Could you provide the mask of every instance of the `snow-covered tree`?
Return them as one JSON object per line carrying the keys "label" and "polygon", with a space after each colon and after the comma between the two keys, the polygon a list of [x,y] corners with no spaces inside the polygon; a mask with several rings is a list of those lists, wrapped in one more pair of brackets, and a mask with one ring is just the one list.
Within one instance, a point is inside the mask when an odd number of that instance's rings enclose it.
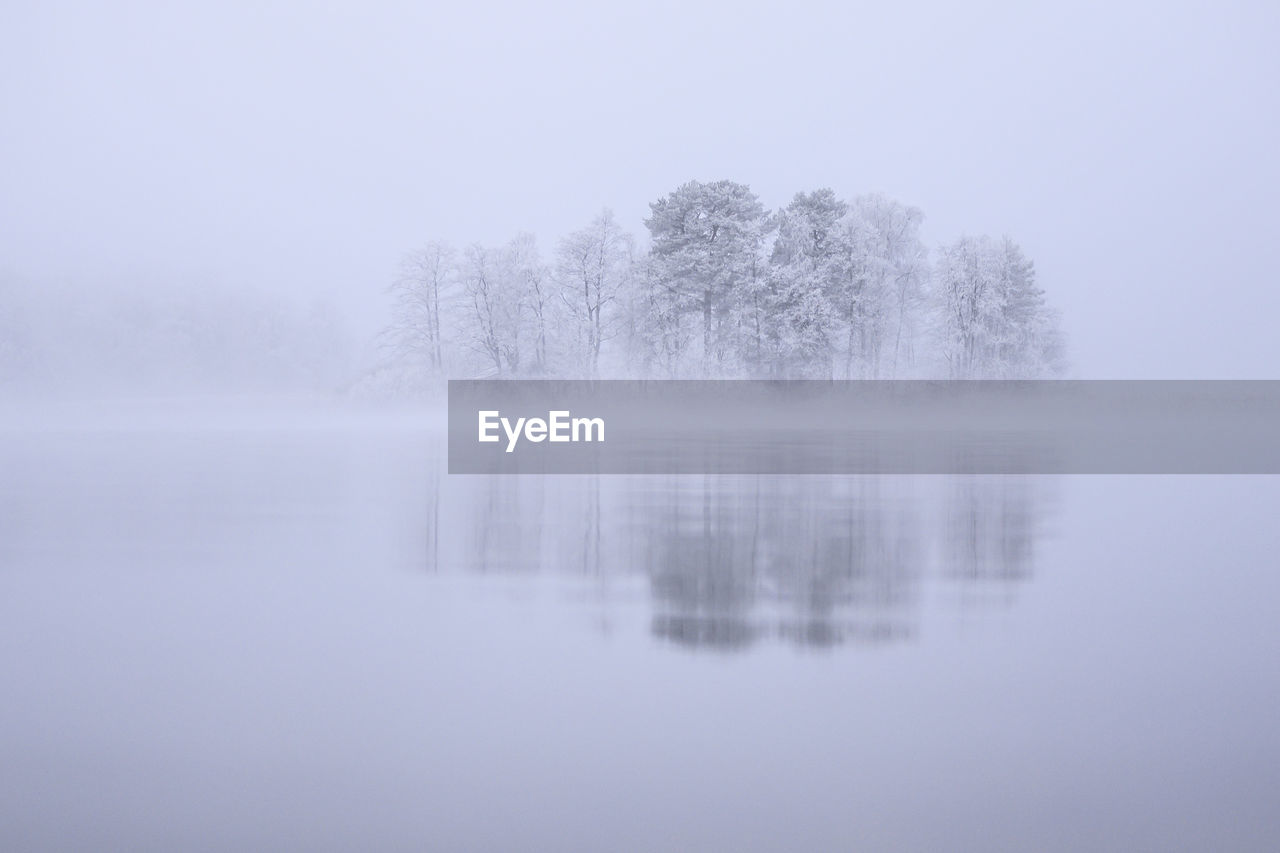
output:
{"label": "snow-covered tree", "polygon": [[557,254],[557,276],[561,300],[568,318],[566,333],[570,350],[592,377],[598,375],[602,345],[617,334],[619,323],[619,299],[634,273],[634,239],[617,224],[612,211],[606,209],[586,227],[567,236],[560,243]]}
{"label": "snow-covered tree", "polygon": [[952,378],[1026,378],[1056,374],[1062,370],[1062,340],[1056,315],[1046,306],[1043,291],[1036,286],[1034,266],[1016,243],[1006,237],[999,240],[983,237],[964,237],[940,248],[935,273],[934,297],[938,314],[941,355]]}
{"label": "snow-covered tree", "polygon": [[639,259],[636,271],[636,286],[630,289],[627,349],[628,365],[631,371],[670,378],[680,378],[695,340],[700,334],[693,313],[688,310],[693,301],[683,297],[676,284],[665,280],[660,271],[660,265],[650,253]]}
{"label": "snow-covered tree", "polygon": [[756,372],[773,375],[831,377],[836,314],[831,300],[839,285],[841,257],[838,226],[848,207],[828,188],[812,192],[797,194],[789,205],[774,216],[777,233],[770,260],[768,292],[765,311],[768,320],[762,337],[768,343]]}
{"label": "snow-covered tree", "polygon": [[844,330],[843,375],[849,378],[876,378],[899,375],[899,371],[911,364],[918,315],[923,307],[925,282],[928,274],[927,251],[918,233],[924,215],[916,208],[909,207],[879,194],[857,197],[841,220],[837,242],[841,258],[831,299]]}
{"label": "snow-covered tree", "polygon": [[[551,286],[547,269],[541,260],[534,235],[523,231],[510,241],[503,250],[501,258],[501,284],[506,304],[515,308],[517,315],[508,318],[515,346],[522,335],[526,337],[532,350],[531,358],[525,369],[526,373],[538,375],[547,373],[550,368],[549,342],[554,321],[552,314],[554,310]],[[518,355],[512,367],[513,372],[519,369]]]}
{"label": "snow-covered tree", "polygon": [[397,353],[428,374],[515,376],[548,375],[703,377],[724,376],[878,378],[937,375],[1011,377],[1051,375],[1062,369],[1063,347],[1057,317],[1046,306],[1030,262],[1012,241],[968,237],[939,249],[935,275],[920,235],[922,212],[881,195],[864,195],[846,204],[830,188],[796,194],[787,206],[770,216],[746,184],[691,181],[650,205],[648,250],[641,253],[608,209],[558,242],[551,264],[543,263],[533,234],[521,234],[496,250],[473,244],[458,257],[443,243],[433,243],[408,256],[395,286],[395,321],[385,334]]}
{"label": "snow-covered tree", "polygon": [[498,254],[479,244],[473,244],[465,249],[461,272],[461,278],[467,299],[467,311],[462,324],[468,345],[481,359],[493,374],[498,376],[518,372],[520,365],[520,327],[523,317],[523,307],[516,293],[504,286]]}
{"label": "snow-covered tree", "polygon": [[651,236],[652,274],[648,282],[654,289],[654,299],[663,303],[659,313],[683,315],[694,312],[701,314],[701,366],[704,374],[721,373],[736,366],[744,348],[744,295],[754,287],[762,271],[758,260],[769,220],[758,198],[746,185],[725,180],[709,183],[690,181],[650,205],[651,215],[645,222]]}
{"label": "snow-covered tree", "polygon": [[428,371],[438,374],[444,369],[445,361],[444,327],[441,319],[457,286],[457,271],[454,249],[445,242],[434,241],[407,255],[402,262],[400,275],[391,288],[395,299],[393,321],[384,334],[395,355],[424,365]]}
{"label": "snow-covered tree", "polygon": [[541,375],[551,372],[552,340],[556,322],[550,277],[537,249],[533,234],[521,233],[497,250],[474,243],[465,250],[458,273],[464,297],[452,321],[466,347],[479,359],[479,371],[497,376]]}

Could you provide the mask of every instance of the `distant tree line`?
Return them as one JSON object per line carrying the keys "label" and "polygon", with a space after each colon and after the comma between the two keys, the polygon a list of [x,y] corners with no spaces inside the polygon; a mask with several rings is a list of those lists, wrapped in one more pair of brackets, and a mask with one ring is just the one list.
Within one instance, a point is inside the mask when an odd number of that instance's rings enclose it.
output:
{"label": "distant tree line", "polygon": [[796,195],[786,207],[770,213],[746,185],[727,181],[689,182],[650,204],[644,248],[605,210],[582,229],[561,238],[548,259],[541,255],[533,234],[520,234],[501,248],[473,244],[460,250],[436,241],[406,256],[394,293],[394,320],[382,335],[389,363],[412,376],[599,377],[1023,378],[1058,375],[1064,368],[1064,345],[1058,321],[1036,283],[1034,266],[1012,239],[965,236],[930,253],[920,237],[922,212],[878,194],[845,201],[828,188]]}
{"label": "distant tree line", "polygon": [[95,393],[256,392],[303,391],[328,394],[342,389],[352,381],[353,346],[340,314],[319,300],[307,304],[223,285],[177,281],[152,284],[29,281],[0,276],[0,397],[14,389],[35,393],[92,389]]}

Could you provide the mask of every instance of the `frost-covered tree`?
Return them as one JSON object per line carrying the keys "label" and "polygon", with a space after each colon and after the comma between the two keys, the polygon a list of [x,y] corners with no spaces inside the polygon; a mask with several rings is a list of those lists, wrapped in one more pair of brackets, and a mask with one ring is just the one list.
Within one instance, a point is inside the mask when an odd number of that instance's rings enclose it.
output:
{"label": "frost-covered tree", "polygon": [[461,279],[467,298],[468,308],[463,324],[468,345],[482,360],[495,376],[518,372],[520,364],[520,331],[523,309],[517,294],[504,286],[500,261],[495,252],[479,244],[473,244],[465,249],[461,272]]}
{"label": "frost-covered tree", "polygon": [[[501,285],[505,298],[505,303],[517,309],[517,316],[508,318],[516,345],[522,335],[526,337],[532,350],[531,359],[526,367],[526,373],[538,375],[547,373],[550,368],[549,342],[554,321],[552,314],[554,310],[551,287],[548,272],[540,257],[534,235],[523,231],[510,241],[504,249],[501,258]],[[519,369],[518,355],[512,367],[513,372]]]}
{"label": "frost-covered tree", "polygon": [[835,318],[832,296],[839,286],[841,253],[838,225],[848,208],[829,188],[797,194],[789,205],[774,216],[777,233],[770,259],[763,339],[767,342],[757,373],[787,376],[831,377]]}
{"label": "frost-covered tree", "polygon": [[936,266],[934,291],[942,357],[952,378],[1029,378],[1062,372],[1062,339],[1056,315],[1046,306],[1043,291],[1036,285],[1034,266],[1018,245],[1007,237],[997,240],[985,237],[964,237],[940,248]]}
{"label": "frost-covered tree", "polygon": [[658,314],[683,316],[694,312],[701,316],[701,359],[703,373],[724,373],[742,355],[747,295],[755,287],[761,273],[759,259],[769,220],[758,198],[746,185],[725,180],[709,183],[690,181],[650,205],[651,215],[645,222],[651,236],[651,274],[648,280]]}
{"label": "frost-covered tree", "polygon": [[612,211],[606,209],[586,227],[565,237],[558,246],[556,271],[560,298],[568,319],[567,337],[570,350],[592,377],[598,375],[601,351],[605,342],[615,337],[622,319],[619,315],[619,299],[634,273],[634,239],[617,224]]}
{"label": "frost-covered tree", "polygon": [[686,310],[692,301],[683,298],[677,284],[664,280],[658,263],[650,253],[639,260],[636,271],[636,286],[630,290],[627,353],[630,371],[676,379],[680,376],[700,330],[692,312]]}
{"label": "frost-covered tree", "polygon": [[940,249],[934,276],[920,233],[922,212],[880,195],[861,196],[846,204],[830,188],[796,194],[787,206],[770,216],[746,184],[691,181],[650,205],[648,250],[641,253],[608,209],[558,242],[551,264],[543,264],[534,236],[523,233],[496,250],[473,244],[457,258],[445,244],[433,243],[406,258],[402,275],[395,285],[395,321],[386,334],[401,355],[429,374],[597,376],[620,367],[621,375],[679,377],[733,376],[867,378],[939,375],[1011,377],[1050,375],[1061,369],[1064,348],[1056,316],[1046,307],[1030,262],[1012,241],[968,237]]}
{"label": "frost-covered tree", "polygon": [[452,321],[465,345],[480,360],[480,371],[498,376],[540,375],[551,372],[551,346],[555,323],[550,277],[539,255],[533,234],[522,233],[497,250],[474,243],[465,250],[458,272],[464,299]]}
{"label": "frost-covered tree", "polygon": [[909,207],[879,194],[856,197],[840,222],[837,243],[841,258],[831,300],[843,329],[843,376],[850,378],[876,378],[896,375],[914,359],[913,343],[919,314],[924,305],[924,285],[928,275],[927,251],[918,233],[924,215],[916,208]]}
{"label": "frost-covered tree", "polygon": [[914,340],[925,299],[925,288],[928,276],[928,251],[919,234],[924,215],[918,208],[907,206],[881,195],[875,194],[855,198],[849,214],[862,224],[857,233],[864,238],[860,264],[871,292],[875,294],[875,310],[866,312],[876,317],[876,342],[881,346],[874,354],[873,375],[897,376],[900,368],[909,367],[914,356]]}
{"label": "frost-covered tree", "polygon": [[424,365],[430,372],[438,374],[445,368],[444,328],[441,317],[447,309],[447,301],[454,296],[457,283],[457,271],[454,249],[445,242],[434,241],[403,258],[400,275],[391,288],[395,301],[393,308],[394,317],[384,336],[396,355]]}

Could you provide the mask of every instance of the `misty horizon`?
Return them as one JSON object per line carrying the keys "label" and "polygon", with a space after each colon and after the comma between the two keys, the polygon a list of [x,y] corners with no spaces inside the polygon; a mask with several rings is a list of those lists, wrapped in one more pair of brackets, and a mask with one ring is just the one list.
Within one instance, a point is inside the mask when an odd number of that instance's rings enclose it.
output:
{"label": "misty horizon", "polygon": [[1280,575],[1280,334],[1280,5],[1273,0],[891,3],[648,0],[616,3],[13,0],[0,4],[0,851],[194,850],[697,851],[1272,851],[1280,847]]}
{"label": "misty horizon", "polygon": [[[499,246],[519,232],[534,233],[546,251],[605,207],[614,210],[624,231],[641,236],[650,201],[691,179],[743,181],[770,211],[784,207],[796,192],[829,186],[844,198],[879,192],[925,211],[920,236],[931,251],[966,234],[1010,235],[1022,245],[1067,329],[1075,378],[1274,378],[1280,352],[1268,324],[1280,298],[1265,282],[1275,268],[1277,115],[1277,61],[1268,44],[1277,13],[1267,4],[1235,3],[1210,16],[1188,4],[1125,8],[1077,6],[1071,17],[999,4],[968,11],[898,7],[858,19],[712,5],[691,9],[652,3],[606,16],[567,4],[545,13],[560,26],[542,28],[527,10],[498,16],[388,2],[356,16],[285,3],[253,12],[232,6],[177,9],[139,3],[113,17],[90,6],[45,4],[6,12],[0,103],[13,131],[0,140],[0,292],[117,292],[151,309],[192,290],[222,293],[251,313],[274,301],[295,321],[315,307],[335,317],[356,374],[377,360],[371,342],[393,317],[385,290],[399,275],[401,257],[433,240]],[[681,78],[653,76],[677,55],[690,82],[721,67],[738,72],[709,102]],[[788,71],[776,72],[771,49],[806,46]],[[1199,237],[1220,222],[1225,240]],[[856,38],[860,27],[874,27],[877,38]],[[362,63],[332,63],[346,52]]]}

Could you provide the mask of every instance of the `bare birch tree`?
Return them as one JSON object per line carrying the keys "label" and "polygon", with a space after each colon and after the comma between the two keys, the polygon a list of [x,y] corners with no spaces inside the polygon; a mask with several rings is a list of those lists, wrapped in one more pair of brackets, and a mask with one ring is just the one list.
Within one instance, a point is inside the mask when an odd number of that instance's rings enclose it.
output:
{"label": "bare birch tree", "polygon": [[[510,241],[503,252],[503,272],[504,305],[515,308],[517,314],[507,317],[508,333],[516,341],[525,332],[532,347],[532,360],[526,365],[528,373],[540,375],[550,371],[549,341],[552,332],[554,307],[548,273],[540,257],[534,235],[523,231]],[[518,360],[513,370],[518,367]]]}
{"label": "bare birch tree", "polygon": [[598,375],[602,345],[616,334],[618,299],[632,272],[634,241],[617,223],[612,212],[606,209],[586,227],[565,237],[559,245],[556,267],[560,298],[570,320],[571,349],[583,358],[588,374],[593,377]]}
{"label": "bare birch tree", "polygon": [[395,298],[393,321],[386,334],[397,355],[424,363],[432,373],[441,373],[445,365],[445,344],[443,334],[442,315],[446,309],[446,301],[452,295],[458,281],[454,249],[445,242],[433,241],[421,249],[406,255],[402,262],[400,275],[391,288]]}
{"label": "bare birch tree", "polygon": [[467,331],[467,342],[471,349],[480,356],[494,374],[500,376],[519,368],[519,349],[518,328],[511,328],[509,321],[514,308],[506,304],[510,297],[503,290],[500,274],[491,251],[480,244],[473,244],[466,249],[461,273],[462,283],[467,297],[468,309],[464,325]]}

